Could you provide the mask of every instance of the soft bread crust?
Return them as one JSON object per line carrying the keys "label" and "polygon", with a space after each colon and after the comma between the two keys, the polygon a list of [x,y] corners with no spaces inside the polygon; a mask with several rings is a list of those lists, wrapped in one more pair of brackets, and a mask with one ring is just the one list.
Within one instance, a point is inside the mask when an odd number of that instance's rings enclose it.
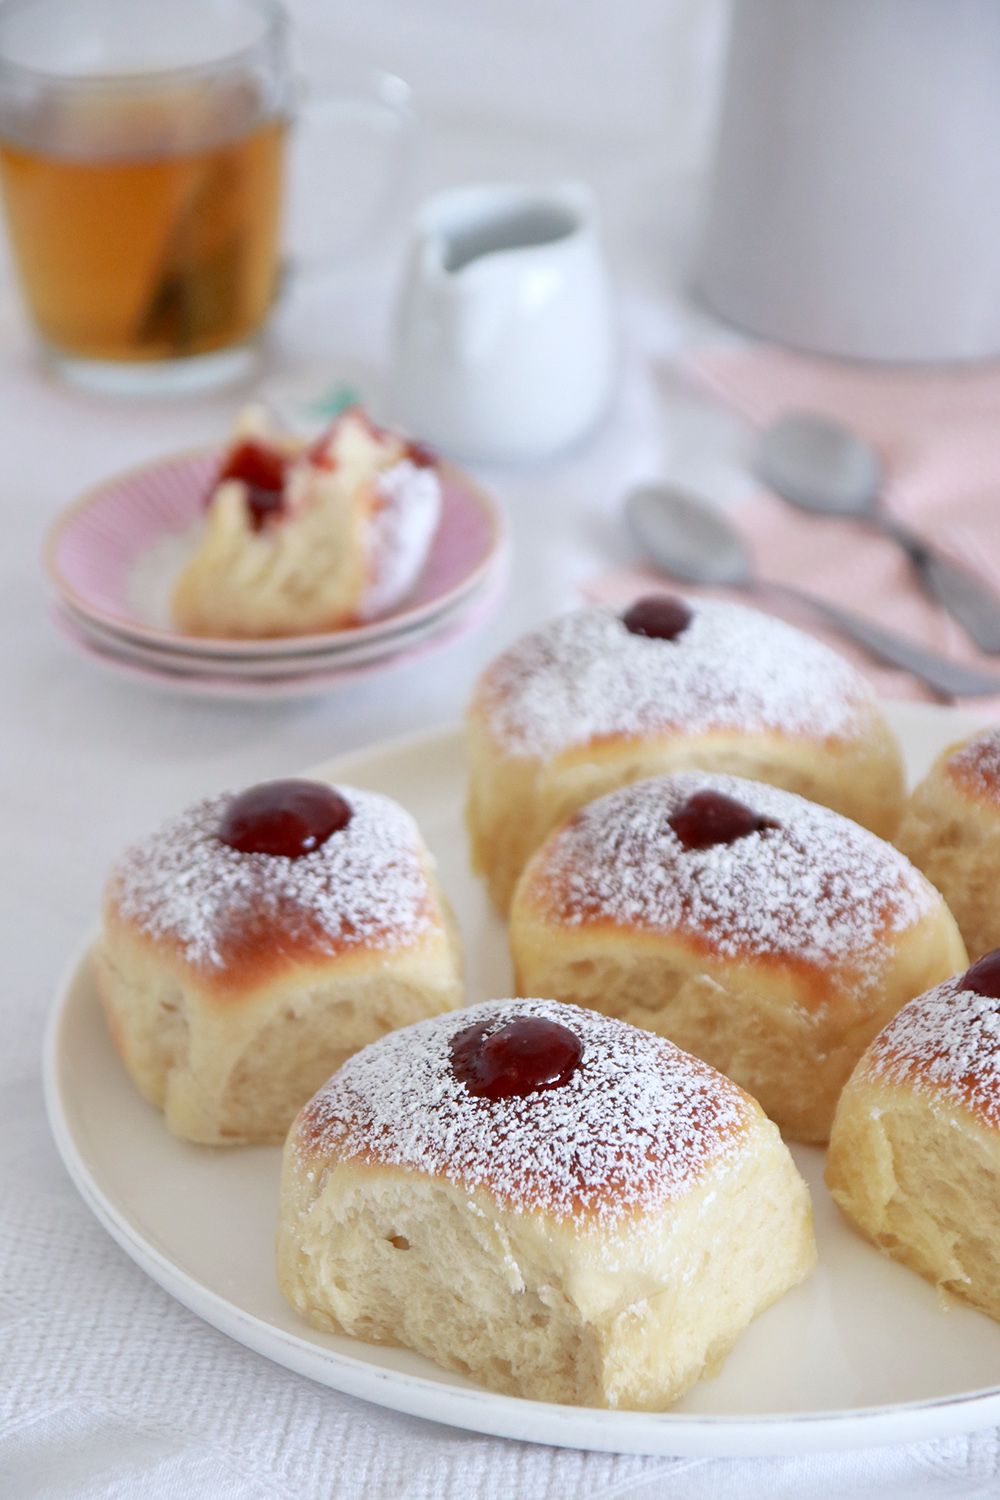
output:
{"label": "soft bread crust", "polygon": [[206,636],[260,638],[327,631],[375,617],[392,609],[410,591],[426,558],[440,513],[440,484],[434,471],[408,462],[403,441],[373,429],[361,416],[349,412],[338,421],[329,444],[335,447],[335,464],[328,469],[302,454],[292,468],[286,486],[286,513],[255,531],[247,509],[245,487],[238,479],[222,483],[212,497],[198,550],[175,582],[171,605],[176,622],[187,633]]}
{"label": "soft bread crust", "polygon": [[[393,936],[374,924],[366,941],[337,942],[305,913],[299,927],[289,901],[240,922],[219,924],[212,963],[196,955],[164,921],[151,932],[149,910],[138,916],[129,906],[129,867],[126,859],[113,871],[105,895],[103,932],[94,957],[99,991],[113,1041],[134,1084],[149,1104],[163,1111],[167,1128],[180,1137],[204,1144],[280,1143],[300,1106],[348,1056],[390,1030],[462,1004],[460,944],[455,923],[427,852],[419,843],[402,856],[413,863],[408,878],[414,900],[406,929]],[[156,839],[130,853],[145,864],[156,858]],[[415,826],[399,808],[404,830]]]}
{"label": "soft bread crust", "polygon": [[[278,1279],[286,1298],[310,1323],[372,1342],[406,1346],[493,1389],[536,1400],[661,1411],[718,1365],[749,1321],[811,1271],[815,1258],[809,1195],[774,1127],[753,1102],[720,1077],[717,1090],[739,1100],[741,1123],[737,1147],[707,1161],[680,1194],[616,1218],[582,1211],[568,1216],[529,1200],[512,1200],[496,1181],[471,1185],[445,1166],[429,1171],[382,1158],[376,1147],[361,1155],[317,1132],[314,1100],[291,1130],[284,1156],[278,1241]],[[453,1032],[490,1007],[478,1007],[447,1020]],[[573,1026],[581,1013],[550,1006]]]}
{"label": "soft bread crust", "polygon": [[309,963],[276,965],[263,984],[225,995],[166,947],[136,935],[123,924],[108,924],[96,956],[98,988],[110,1031],[129,1076],[146,1101],[163,1112],[167,1128],[178,1137],[205,1144],[281,1143],[299,1107],[345,1059],[388,1031],[462,1004],[458,938],[439,892],[443,926],[417,947],[363,952]]}
{"label": "soft bread crust", "polygon": [[826,1177],[833,1198],[859,1231],[890,1256],[1000,1321],[1000,1088],[998,1084],[1000,1002],[965,996],[956,980],[909,1004],[865,1052],[841,1096],[832,1131]]}
{"label": "soft bread crust", "polygon": [[[657,775],[692,769],[723,772],[767,782],[828,806],[888,839],[897,831],[905,784],[898,745],[865,680],[838,658],[831,676],[832,713],[839,727],[832,734],[820,720],[814,730],[756,722],[740,699],[741,662],[738,650],[713,662],[720,697],[713,724],[697,726],[673,710],[669,689],[663,690],[661,723],[619,732],[607,731],[535,755],[511,744],[501,728],[519,683],[520,655],[528,659],[537,635],[519,643],[490,667],[478,683],[467,717],[469,776],[466,816],[474,870],[484,877],[497,911],[506,914],[518,875],[547,834],[587,803],[623,785]],[[773,646],[775,671],[780,671],[786,642],[808,640],[802,633],[750,610],[700,601],[697,610],[731,610],[752,629],[781,627]],[[621,629],[624,645],[612,637],[609,649],[634,651],[636,639]],[[810,640],[823,667],[834,655]],[[675,644],[645,641],[641,647],[671,651]]]}
{"label": "soft bread crust", "polygon": [[[595,803],[550,837],[529,863],[517,887],[511,911],[510,943],[519,988],[604,1012],[661,1034],[714,1066],[752,1093],[789,1138],[813,1144],[827,1140],[839,1093],[867,1043],[911,997],[965,966],[966,954],[956,924],[940,895],[899,854],[867,831],[777,789],[733,778],[691,773],[637,784]],[[666,814],[693,792],[714,788],[805,832],[811,888],[762,887],[760,898],[745,910],[735,900],[730,914],[735,931],[725,938],[719,906],[707,901],[704,919],[672,911],[668,897],[680,888],[690,855],[659,825],[635,847],[649,856],[650,872],[666,882],[662,910],[652,898],[642,919],[629,919],[627,905],[580,902],[580,891],[623,888],[629,880],[650,883],[641,870],[627,869],[621,840],[634,836],[636,817]],[[772,831],[719,850],[721,879],[736,888],[735,871],[752,874]],[[825,950],[809,951],[778,941],[788,930],[773,930],[773,898],[798,915],[800,928],[828,934]],[[600,826],[609,858],[605,869],[595,868],[590,828]],[[845,892],[849,910],[824,893],[824,875],[830,890]],[[828,841],[838,836],[850,842],[842,858]],[[862,860],[866,863],[864,899],[869,909],[860,913]],[[858,860],[857,886],[852,888],[854,860]]]}
{"label": "soft bread crust", "polygon": [[896,841],[899,847],[942,893],[954,914],[972,960],[1000,945],[1000,902],[996,899],[1000,878],[1000,730],[979,733],[946,749],[913,792],[906,807]]}

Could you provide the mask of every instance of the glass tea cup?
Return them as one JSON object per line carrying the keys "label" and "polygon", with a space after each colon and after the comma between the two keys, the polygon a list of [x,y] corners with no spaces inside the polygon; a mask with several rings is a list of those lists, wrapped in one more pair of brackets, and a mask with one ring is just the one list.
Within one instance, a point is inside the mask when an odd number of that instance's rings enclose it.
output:
{"label": "glass tea cup", "polygon": [[[405,84],[375,73],[335,94],[301,104],[290,60],[288,19],[275,0],[8,0],[0,6],[0,179],[13,254],[28,310],[44,348],[66,378],[95,389],[129,394],[190,390],[233,380],[251,372],[280,283],[280,237],[289,128],[293,115],[315,136],[369,134],[380,155],[377,189],[368,193],[368,225],[397,187],[411,123]],[[336,185],[317,180],[310,190],[329,209]],[[322,171],[337,154],[334,139],[311,157]],[[356,194],[345,214],[357,240]],[[342,231],[328,236],[332,254],[346,247]]]}

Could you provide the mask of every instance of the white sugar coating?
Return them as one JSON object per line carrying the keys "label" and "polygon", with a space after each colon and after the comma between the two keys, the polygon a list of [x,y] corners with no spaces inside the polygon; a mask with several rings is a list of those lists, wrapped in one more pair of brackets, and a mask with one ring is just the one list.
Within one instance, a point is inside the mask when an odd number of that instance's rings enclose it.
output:
{"label": "white sugar coating", "polygon": [[[730,1080],[665,1040],[608,1017],[548,1000],[504,1000],[438,1016],[389,1034],[350,1058],[306,1107],[295,1127],[300,1164],[309,1170],[319,1161],[358,1159],[383,1163],[442,1178],[469,1191],[483,1187],[514,1211],[539,1210],[563,1221],[591,1217],[608,1224],[637,1212],[654,1211],[682,1196],[712,1166],[736,1159],[746,1147],[746,1130],[754,1116],[754,1106]],[[581,1064],[564,1085],[496,1101],[472,1095],[451,1068],[451,1039],[473,1023],[489,1022],[488,1034],[514,1019],[528,1015],[556,1021],[574,1032],[582,1044]]]}
{"label": "white sugar coating", "polygon": [[894,1084],[909,1084],[922,1093],[932,1092],[980,1113],[993,1126],[1000,1129],[1000,1000],[983,996],[962,987],[965,975],[958,975],[907,1004],[873,1041],[861,1066],[865,1077]]}
{"label": "white sugar coating", "polygon": [[[893,847],[837,813],[769,785],[720,774],[685,772],[629,785],[590,804],[546,844],[534,867],[530,893],[550,918],[572,925],[598,920],[650,932],[684,931],[707,941],[722,958],[779,955],[825,968],[837,964],[854,973],[860,960],[867,976],[878,980],[877,964],[892,937],[917,923],[940,899],[925,878]],[[693,793],[710,790],[724,794],[779,825],[703,849],[686,849],[668,819]]]}
{"label": "white sugar coating", "polygon": [[128,849],[113,867],[107,895],[122,917],[150,937],[176,941],[191,965],[217,969],[225,967],[228,947],[260,922],[277,922],[290,943],[307,936],[318,946],[333,951],[362,945],[400,947],[417,940],[433,921],[424,866],[426,858],[416,823],[404,809],[386,796],[348,787],[337,788],[353,810],[349,822],[316,850],[298,858],[235,851],[216,836],[219,823],[234,794],[230,791],[203,799],[170,820],[160,830]]}
{"label": "white sugar coating", "polygon": [[360,618],[372,618],[391,610],[410,593],[425,562],[439,521],[441,508],[441,484],[433,468],[405,459],[379,474],[376,484],[377,501],[372,513],[367,542],[369,580],[363,595],[359,612]]}
{"label": "white sugar coating", "polygon": [[606,736],[639,736],[676,729],[693,734],[715,730],[778,731],[793,735],[848,739],[859,734],[869,718],[875,694],[864,678],[848,663],[817,640],[774,618],[729,602],[700,600],[689,603],[694,618],[673,642],[632,635],[612,608],[591,608],[561,616],[516,643],[487,670],[479,694],[495,737],[510,756],[547,758]]}
{"label": "white sugar coating", "polygon": [[947,769],[959,778],[969,784],[978,796],[1000,803],[1000,729],[992,729],[979,734],[960,747],[947,761]]}

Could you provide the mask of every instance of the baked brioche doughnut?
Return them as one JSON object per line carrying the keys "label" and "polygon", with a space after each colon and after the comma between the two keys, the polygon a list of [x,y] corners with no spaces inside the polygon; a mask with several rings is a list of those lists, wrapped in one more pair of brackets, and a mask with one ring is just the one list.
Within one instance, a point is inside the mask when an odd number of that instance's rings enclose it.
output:
{"label": "baked brioche doughnut", "polygon": [[842,1095],[834,1120],[826,1179],[835,1200],[860,1231],[893,1258],[1000,1320],[1000,952],[993,952],[961,974],[907,1004],[864,1053]]}
{"label": "baked brioche doughnut", "polygon": [[886,837],[895,832],[904,793],[899,750],[865,678],[826,646],[783,622],[735,604],[704,599],[688,604],[665,595],[639,601],[621,616],[609,608],[591,608],[562,616],[517,643],[489,667],[477,686],[469,714],[470,780],[467,815],[475,869],[485,875],[497,908],[506,912],[517,876],[546,834],[587,802],[619,786],[660,773],[697,768],[749,776],[793,790],[834,808]]}
{"label": "baked brioche doughnut", "polygon": [[307,449],[275,431],[256,408],[246,415],[223,464],[210,501],[204,534],[197,552],[175,583],[172,604],[178,626],[191,634],[231,637],[264,637],[326,631],[375,618],[393,609],[412,589],[425,562],[440,514],[441,485],[428,451],[374,425],[359,409],[344,412],[319,441]]}
{"label": "baked brioche doughnut", "polygon": [[838,814],[777,788],[733,777],[688,772],[631,785],[590,804],[546,840],[521,877],[511,910],[510,939],[518,985],[523,993],[545,993],[643,1025],[703,1058],[746,1088],[789,1136],[808,1143],[827,1139],[838,1094],[866,1044],[906,1001],[966,962],[960,934],[941,897],[897,850]]}
{"label": "baked brioche doughnut", "polygon": [[346,1057],[391,1028],[461,1004],[460,961],[452,920],[416,826],[409,814],[385,796],[311,781],[285,781],[205,798],[126,852],[113,869],[105,891],[103,933],[97,956],[99,990],[115,1044],[135,1085],[177,1135],[204,1143],[280,1141],[303,1103]]}
{"label": "baked brioche doughnut", "polygon": [[1000,728],[982,732],[945,750],[913,793],[904,812],[896,843],[943,894],[956,918],[971,957],[975,959],[1000,944]]}
{"label": "baked brioche doughnut", "polygon": [[715,1071],[664,1041],[620,1022],[548,1001],[494,1001],[394,1032],[349,1060],[298,1116],[285,1147],[278,1242],[279,1285],[292,1305],[317,1327],[411,1348],[496,1390],[541,1400],[661,1410],[717,1365],[752,1318],[810,1272],[815,1258],[809,1194],[776,1130],[752,1099]]}

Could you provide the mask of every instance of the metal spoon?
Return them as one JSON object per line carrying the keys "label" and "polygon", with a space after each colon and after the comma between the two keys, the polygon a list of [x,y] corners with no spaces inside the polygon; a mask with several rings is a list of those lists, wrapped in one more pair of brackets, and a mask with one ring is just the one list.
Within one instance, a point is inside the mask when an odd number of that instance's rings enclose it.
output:
{"label": "metal spoon", "polygon": [[983,696],[1000,692],[1000,677],[956,663],[866,619],[791,586],[764,581],[754,575],[751,560],[742,540],[719,511],[687,492],[665,482],[640,486],[628,495],[624,504],[627,523],[635,542],[658,569],[685,582],[740,588],[754,594],[767,593],[792,598],[808,607],[879,660],[908,671],[944,697]]}
{"label": "metal spoon", "polygon": [[772,424],[761,434],[753,465],[756,475],[787,502],[809,513],[859,518],[870,521],[905,552],[925,586],[960,624],[983,651],[1000,654],[1000,597],[972,573],[932,547],[884,511],[880,500],[885,473],[877,452],[865,439],[846,427],[823,416],[808,412],[791,412]]}

